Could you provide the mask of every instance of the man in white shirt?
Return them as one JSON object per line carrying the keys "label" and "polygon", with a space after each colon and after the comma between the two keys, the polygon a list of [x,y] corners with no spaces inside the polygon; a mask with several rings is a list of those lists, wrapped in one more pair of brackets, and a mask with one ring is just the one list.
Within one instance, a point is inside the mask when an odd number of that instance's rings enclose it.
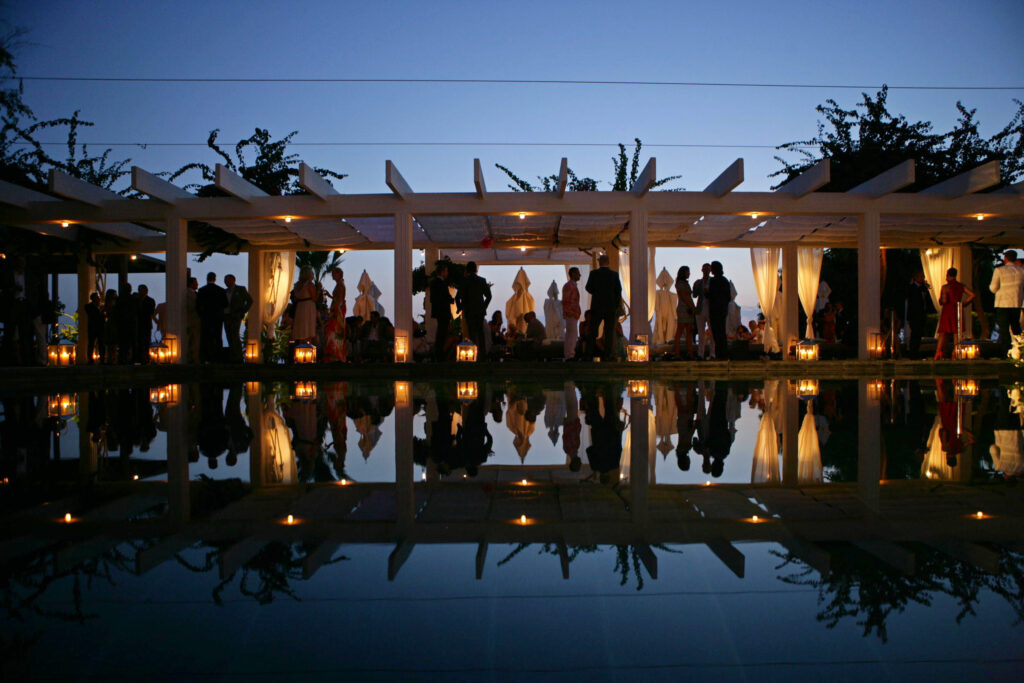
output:
{"label": "man in white shirt", "polygon": [[999,346],[1001,355],[1005,356],[1011,345],[1010,332],[1016,335],[1021,333],[1020,320],[1021,307],[1024,302],[1024,269],[1015,264],[1017,256],[1016,251],[1008,250],[1003,254],[1004,264],[995,268],[989,288],[995,295],[994,304],[997,324],[999,328]]}

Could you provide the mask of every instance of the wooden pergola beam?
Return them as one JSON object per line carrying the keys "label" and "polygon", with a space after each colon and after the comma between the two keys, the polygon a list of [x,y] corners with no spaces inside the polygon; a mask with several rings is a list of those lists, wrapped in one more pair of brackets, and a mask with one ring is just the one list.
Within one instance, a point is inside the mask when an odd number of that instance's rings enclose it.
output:
{"label": "wooden pergola beam", "polygon": [[633,195],[639,198],[647,194],[649,190],[653,187],[656,181],[656,157],[651,157],[637,178],[630,190]]}
{"label": "wooden pergola beam", "polygon": [[0,180],[0,203],[25,209],[30,207],[34,203],[60,202],[60,200],[48,195],[5,181]]}
{"label": "wooden pergola beam", "polygon": [[251,204],[256,199],[270,196],[268,194],[232,171],[222,164],[217,163],[215,177],[215,185],[223,191],[247,203]]}
{"label": "wooden pergola beam", "polygon": [[978,192],[998,184],[1001,180],[1000,169],[1000,163],[997,159],[984,164],[941,182],[922,191],[921,194],[936,195],[949,199],[954,199]]}
{"label": "wooden pergola beam", "polygon": [[913,184],[915,180],[915,163],[914,159],[909,159],[890,169],[864,182],[848,192],[856,194],[864,194],[873,199],[881,197]]}
{"label": "wooden pergola beam", "polygon": [[722,197],[730,192],[744,181],[744,162],[741,157],[735,161],[705,188],[704,192],[718,198]]}
{"label": "wooden pergola beam", "polygon": [[481,163],[479,158],[474,158],[474,182],[477,198],[483,200],[487,198],[487,193],[485,181]]}
{"label": "wooden pergola beam", "polygon": [[565,196],[568,180],[568,171],[567,158],[562,156],[560,163],[560,166],[555,191],[556,197],[561,198]]}
{"label": "wooden pergola beam", "polygon": [[164,203],[173,205],[178,199],[188,199],[194,196],[179,187],[137,166],[133,166],[131,186],[135,190]]}
{"label": "wooden pergola beam", "polygon": [[830,182],[830,160],[825,158],[776,190],[778,194],[786,195],[798,199],[814,192]]}
{"label": "wooden pergola beam", "polygon": [[121,199],[120,195],[105,189],[81,180],[57,169],[51,169],[49,177],[49,190],[54,194],[97,207],[102,207],[107,202]]}
{"label": "wooden pergola beam", "polygon": [[311,167],[304,162],[300,162],[299,169],[299,184],[311,194],[325,201],[339,194],[331,184]]}
{"label": "wooden pergola beam", "polygon": [[391,189],[395,196],[402,200],[408,200],[413,194],[412,189],[398,170],[394,163],[390,160],[386,160],[385,179],[387,186]]}

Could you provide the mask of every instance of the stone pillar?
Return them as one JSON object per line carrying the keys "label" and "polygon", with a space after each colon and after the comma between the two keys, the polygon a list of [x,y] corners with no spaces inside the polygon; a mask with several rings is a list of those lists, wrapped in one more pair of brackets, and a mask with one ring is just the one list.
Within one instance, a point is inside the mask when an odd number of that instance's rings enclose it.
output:
{"label": "stone pillar", "polygon": [[799,327],[798,261],[797,252],[797,247],[794,245],[782,247],[782,302],[783,307],[782,326],[779,335],[779,339],[784,359],[788,357],[794,344],[801,340],[801,331]]}
{"label": "stone pillar", "polygon": [[252,439],[250,445],[250,484],[254,489],[265,485],[264,474],[266,470],[264,462],[267,450],[266,445],[270,437],[267,433],[264,404],[262,400],[262,391],[258,382],[246,383],[246,402],[247,414],[252,434]]}
{"label": "stone pillar", "polygon": [[167,321],[165,328],[168,334],[175,335],[179,341],[179,351],[177,363],[183,363],[187,357],[188,341],[185,320],[185,294],[187,286],[187,256],[188,238],[187,221],[173,216],[166,222],[166,251],[165,276],[167,305],[166,310]]}
{"label": "stone pillar", "polygon": [[880,221],[878,212],[863,213],[859,218],[858,231],[858,327],[857,339],[859,360],[868,360],[868,342],[870,335],[880,331],[881,306],[880,259]]}
{"label": "stone pillar", "polygon": [[175,404],[166,406],[167,444],[167,467],[168,517],[177,522],[187,522],[190,518],[190,503],[187,417],[189,402],[189,385],[180,385],[179,399]]}
{"label": "stone pillar", "polygon": [[782,453],[783,457],[782,476],[783,484],[789,486],[798,485],[799,459],[798,451],[799,439],[799,410],[800,400],[783,386],[786,380],[782,380],[783,385],[780,389],[781,419],[776,425],[782,429]]}
{"label": "stone pillar", "polygon": [[396,506],[396,521],[400,530],[406,530],[413,524],[415,513],[413,443],[413,414],[410,402],[404,402],[400,404],[396,402],[395,414],[395,484]]}
{"label": "stone pillar", "polygon": [[630,248],[629,252],[630,282],[630,335],[633,339],[638,334],[650,334],[648,310],[649,306],[648,295],[648,248],[647,244],[648,224],[648,213],[641,209],[634,209],[631,213],[629,227]]}
{"label": "stone pillar", "polygon": [[630,505],[632,520],[637,526],[646,524],[648,512],[649,452],[650,448],[649,437],[649,406],[647,400],[634,398],[630,400],[630,439],[631,443],[630,460]]}
{"label": "stone pillar", "polygon": [[413,223],[411,213],[401,212],[394,215],[394,322],[396,339],[403,334],[408,341],[408,356],[411,360],[413,319],[412,312],[412,269]]}
{"label": "stone pillar", "polygon": [[867,379],[859,379],[858,383],[858,496],[869,509],[875,512],[879,510],[881,470],[881,425],[880,402],[869,397]]}
{"label": "stone pillar", "polygon": [[262,331],[267,308],[266,297],[267,293],[266,270],[264,266],[264,251],[256,248],[250,248],[248,255],[248,290],[253,300],[253,304],[247,315],[246,324],[246,342],[256,342],[257,358],[253,360],[246,358],[246,362],[257,363],[262,363],[263,359],[262,338]]}
{"label": "stone pillar", "polygon": [[79,256],[77,267],[77,300],[78,322],[78,335],[76,347],[77,364],[86,364],[90,362],[88,355],[88,322],[83,308],[89,301],[89,297],[96,289],[95,281],[96,277],[96,271],[95,266],[89,264],[84,256]]}

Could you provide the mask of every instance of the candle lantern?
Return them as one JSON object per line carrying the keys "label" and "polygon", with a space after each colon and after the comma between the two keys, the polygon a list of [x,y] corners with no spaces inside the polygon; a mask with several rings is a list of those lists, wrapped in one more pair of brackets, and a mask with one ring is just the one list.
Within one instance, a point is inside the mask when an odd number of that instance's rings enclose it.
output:
{"label": "candle lantern", "polygon": [[254,340],[250,340],[246,342],[245,353],[245,361],[248,363],[258,363],[260,360],[260,345],[258,341]]}
{"label": "candle lantern", "polygon": [[954,391],[957,396],[966,397],[977,397],[980,391],[980,386],[978,380],[967,378],[969,379],[962,379],[954,380]]}
{"label": "candle lantern", "polygon": [[478,397],[478,387],[477,382],[471,381],[457,382],[457,395],[458,399],[464,402],[471,402]]}
{"label": "candle lantern", "polygon": [[627,382],[627,391],[629,398],[647,400],[650,396],[650,381],[634,379]]}
{"label": "candle lantern", "polygon": [[310,381],[295,382],[294,391],[292,397],[294,400],[303,401],[312,401],[317,399],[317,383]]}
{"label": "candle lantern", "polygon": [[47,346],[47,351],[48,365],[52,366],[65,367],[74,365],[76,361],[76,345],[68,339],[62,339],[56,343]]}
{"label": "candle lantern", "polygon": [[93,363],[99,363],[102,359],[98,348],[94,348],[92,352],[91,357]]}
{"label": "candle lantern", "polygon": [[410,384],[406,381],[396,381],[394,387],[395,403],[396,407],[407,407],[410,403]]}
{"label": "candle lantern", "polygon": [[955,345],[954,350],[954,358],[958,360],[975,360],[981,358],[980,350],[980,346],[975,340],[962,340]]}
{"label": "candle lantern", "polygon": [[820,354],[820,345],[816,340],[808,339],[804,339],[795,345],[796,355],[797,361],[815,361],[819,360]]}
{"label": "candle lantern", "polygon": [[649,348],[646,342],[639,339],[627,346],[627,357],[629,362],[645,362],[649,361]]}
{"label": "candle lantern", "polygon": [[867,383],[867,395],[870,401],[876,402],[880,400],[885,388],[883,380],[877,378],[876,380],[872,380]]}
{"label": "candle lantern", "polygon": [[151,363],[158,364],[166,364],[170,362],[170,356],[168,346],[162,342],[155,342],[149,346],[149,358]]}
{"label": "candle lantern", "polygon": [[883,356],[885,348],[882,335],[880,332],[873,332],[868,335],[867,345],[868,343],[868,358],[874,360],[880,360]]}
{"label": "candle lantern", "polygon": [[252,396],[259,395],[262,390],[260,382],[256,381],[249,381],[245,383],[245,389],[247,394]]}
{"label": "candle lantern", "polygon": [[477,357],[478,349],[476,345],[469,341],[462,341],[457,346],[457,353],[456,358],[457,362],[477,362]]}
{"label": "candle lantern", "polygon": [[800,379],[796,385],[796,394],[798,398],[805,400],[812,400],[818,396],[819,392],[819,384],[818,380],[812,379]]}
{"label": "candle lantern", "polygon": [[150,388],[149,395],[151,403],[157,405],[174,405],[178,403],[180,395],[180,385],[176,384],[168,385]]}
{"label": "candle lantern", "polygon": [[47,413],[49,417],[62,419],[71,417],[77,413],[78,401],[77,394],[71,393],[63,393],[49,396],[47,404]]}
{"label": "candle lantern", "polygon": [[405,363],[409,361],[409,338],[407,334],[403,333],[401,334],[396,334],[394,342],[394,361],[397,363]]}
{"label": "candle lantern", "polygon": [[172,334],[164,334],[162,337],[162,343],[165,344],[168,350],[168,356],[167,363],[177,363],[180,358],[180,342],[177,336]]}
{"label": "candle lantern", "polygon": [[304,343],[297,344],[294,349],[294,362],[298,364],[311,364],[316,362],[317,350],[315,346],[308,342],[302,342]]}

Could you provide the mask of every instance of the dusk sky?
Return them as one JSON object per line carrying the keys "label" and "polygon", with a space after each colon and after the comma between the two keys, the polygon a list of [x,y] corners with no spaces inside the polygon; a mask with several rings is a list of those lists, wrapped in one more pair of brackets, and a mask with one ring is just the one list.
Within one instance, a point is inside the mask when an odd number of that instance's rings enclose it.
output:
{"label": "dusk sky", "polygon": [[[27,28],[26,44],[15,53],[22,76],[222,78],[544,79],[761,83],[891,86],[889,109],[946,130],[955,122],[957,100],[976,108],[986,136],[1007,124],[1024,92],[1024,4],[1018,0],[967,2],[834,2],[606,3],[357,2],[315,3],[213,2],[139,3],[34,0],[7,6],[8,24]],[[210,129],[221,128],[221,141],[231,144],[262,126],[277,138],[297,129],[297,143],[557,143],[552,146],[301,145],[293,148],[306,162],[350,175],[335,186],[343,193],[385,192],[384,163],[391,158],[415,191],[472,191],[472,158],[481,158],[490,190],[504,189],[506,181],[493,164],[504,163],[528,179],[555,172],[563,155],[578,174],[610,181],[615,143],[643,139],[643,160],[656,155],[660,175],[683,175],[672,187],[700,190],[738,156],[746,160],[746,190],[766,190],[773,182],[775,145],[813,136],[819,116],[814,107],[829,97],[851,108],[860,98],[860,89],[502,84],[317,83],[144,83],[25,81],[25,99],[40,119],[68,115],[75,110],[95,124],[81,139],[98,143],[191,143],[195,146],[116,146],[114,155],[154,172],[172,170],[189,161],[218,161],[204,145]],[[382,302],[391,313],[391,254],[345,255],[350,309],[360,271],[367,268],[385,294]],[[739,289],[741,305],[756,306],[747,250],[715,250]],[[659,250],[658,267],[698,266],[710,253],[703,250]],[[551,278],[565,279],[561,267],[529,268],[538,308]],[[514,268],[484,268],[502,304],[510,294]],[[244,258],[217,257],[207,262],[215,271],[245,274]],[[896,86],[1023,86],[1016,90],[898,90]],[[736,146],[716,148],[662,146],[694,144]]]}

